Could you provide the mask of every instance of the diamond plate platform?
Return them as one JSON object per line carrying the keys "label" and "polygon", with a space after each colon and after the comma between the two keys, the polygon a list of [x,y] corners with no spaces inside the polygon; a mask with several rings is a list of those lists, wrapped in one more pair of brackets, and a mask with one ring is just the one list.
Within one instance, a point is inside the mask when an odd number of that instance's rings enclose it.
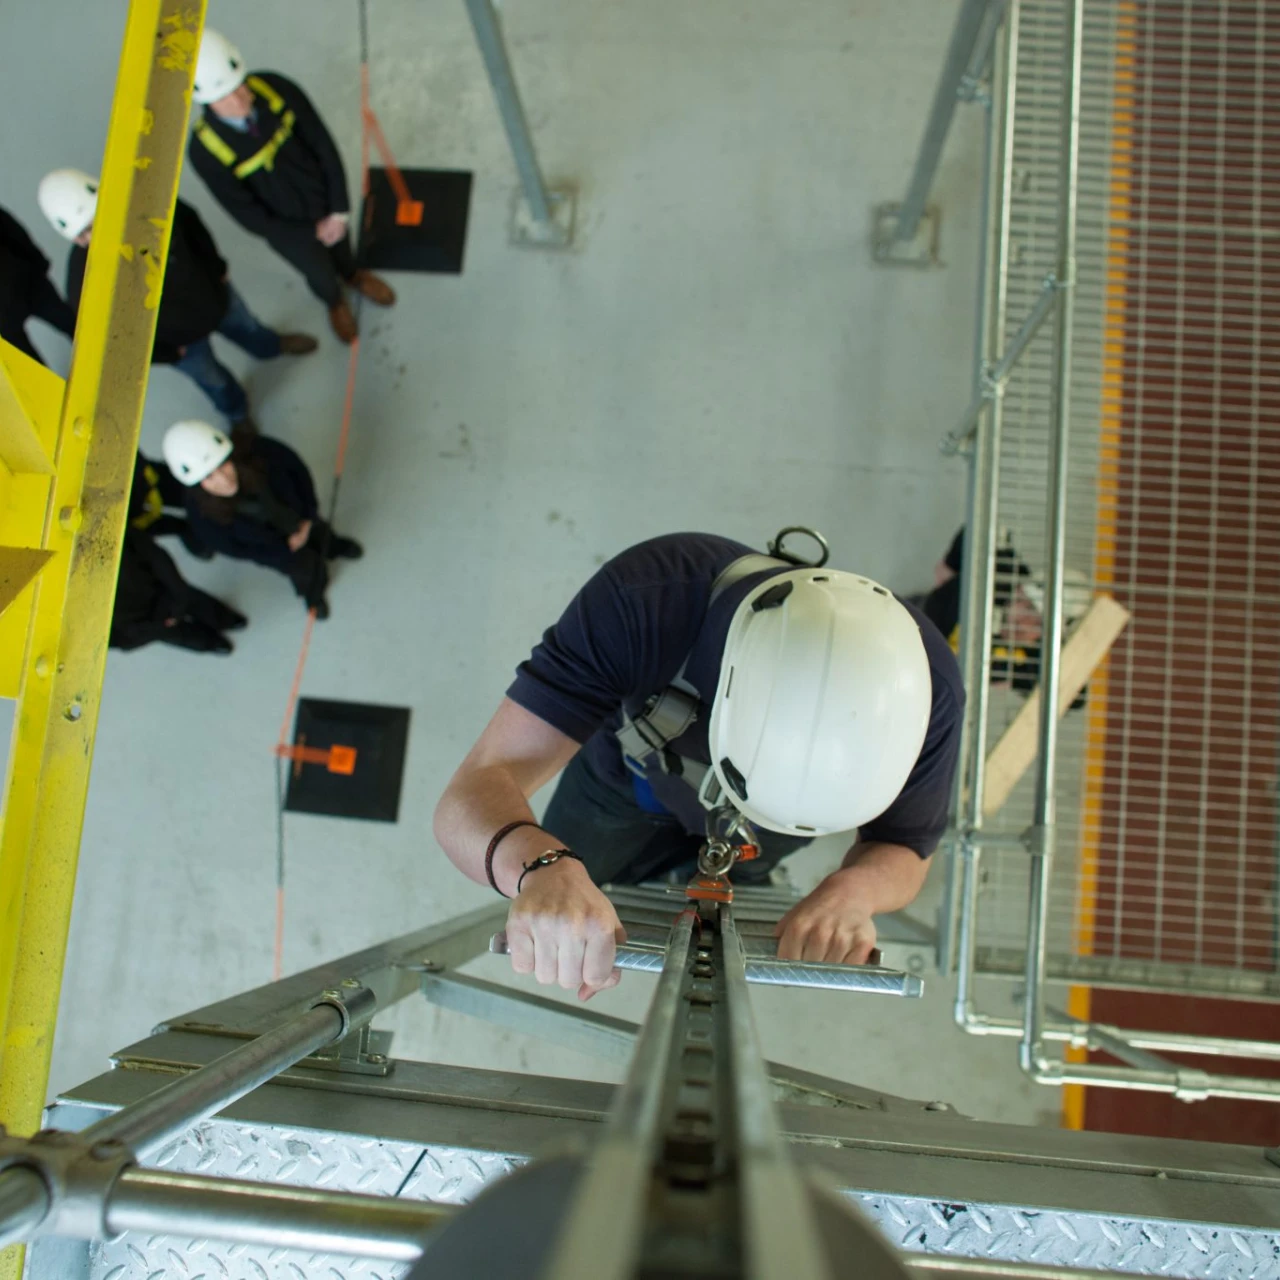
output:
{"label": "diamond plate platform", "polygon": [[[1048,1210],[1008,1204],[967,1203],[846,1188],[846,1193],[896,1244],[907,1252],[1201,1280],[1280,1280],[1280,1231]],[[277,1127],[216,1120],[202,1124],[158,1154],[156,1164],[172,1170],[463,1204],[488,1183],[526,1161],[527,1154],[374,1139],[314,1129]],[[409,1267],[344,1256],[127,1233],[114,1241],[90,1246],[86,1271],[73,1273],[96,1280],[398,1280]],[[56,1270],[42,1265],[39,1247],[33,1253],[29,1280],[72,1280],[64,1261]]]}
{"label": "diamond plate platform", "polygon": [[1057,1213],[1000,1205],[961,1204],[851,1191],[848,1195],[873,1219],[897,1246],[909,1252],[1158,1276],[1180,1277],[1184,1280],[1272,1280],[1280,1275],[1280,1233],[1151,1220],[1142,1221],[1080,1213]]}
{"label": "diamond plate platform", "polygon": [[[473,1150],[376,1140],[314,1130],[274,1128],[214,1120],[198,1126],[159,1153],[153,1164],[173,1171],[451,1203],[466,1203],[488,1182],[510,1172],[523,1158]],[[127,1232],[113,1241],[90,1245],[88,1276],[93,1280],[343,1280],[349,1276],[367,1280],[396,1280],[410,1269],[404,1264],[377,1262],[331,1253],[317,1253]],[[47,1274],[32,1266],[31,1277]]]}

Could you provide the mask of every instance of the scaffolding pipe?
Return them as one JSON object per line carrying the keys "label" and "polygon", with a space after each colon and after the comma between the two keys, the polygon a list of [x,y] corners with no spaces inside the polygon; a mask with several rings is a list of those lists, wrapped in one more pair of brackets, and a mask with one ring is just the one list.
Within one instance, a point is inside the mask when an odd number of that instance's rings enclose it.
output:
{"label": "scaffolding pipe", "polygon": [[[906,195],[900,207],[893,239],[900,242],[912,240],[916,235],[935,176],[938,164],[966,76],[978,47],[988,9],[994,0],[961,0],[960,8]],[[481,0],[468,0],[469,7]]]}
{"label": "scaffolding pipe", "polygon": [[554,230],[551,202],[541,171],[514,74],[502,34],[500,19],[491,0],[465,0],[476,39],[493,91],[525,197],[534,222],[547,233]]}
{"label": "scaffolding pipe", "polygon": [[52,1205],[51,1195],[43,1178],[33,1167],[11,1166],[0,1173],[0,1248],[28,1239],[46,1218]]}
{"label": "scaffolding pipe", "polygon": [[156,1148],[344,1034],[345,1014],[334,1004],[322,1003],[171,1083],[150,1096],[107,1117],[86,1129],[82,1136],[89,1143],[118,1142],[140,1156]]}
{"label": "scaffolding pipe", "polygon": [[1082,0],[1066,0],[1064,11],[1065,44],[1063,66],[1062,147],[1058,188],[1057,318],[1054,348],[1046,536],[1048,559],[1044,632],[1040,678],[1040,714],[1029,895],[1030,909],[1026,969],[1026,992],[1020,1060],[1023,1070],[1037,1079],[1047,1068],[1043,1046],[1045,1014],[1044,972],[1046,962],[1050,880],[1055,849],[1055,795],[1063,618],[1064,547],[1071,403],[1072,345],[1075,295],[1083,19]]}
{"label": "scaffolding pipe", "polygon": [[131,1231],[195,1238],[207,1237],[241,1244],[342,1254],[393,1262],[413,1262],[423,1254],[427,1232],[452,1216],[455,1207],[388,1197],[175,1173],[170,1171],[130,1168],[122,1174],[110,1192],[105,1209],[106,1228],[112,1234]]}
{"label": "scaffolding pipe", "polygon": [[[984,825],[985,751],[990,704],[988,666],[994,627],[993,583],[998,517],[995,499],[1003,418],[1003,403],[998,399],[992,403],[985,431],[979,430],[970,465],[970,516],[965,535],[965,561],[962,565],[961,665],[969,706],[964,721],[966,737],[962,743],[958,824],[965,832],[959,869],[960,877],[956,1015],[961,1021],[972,1006],[971,986],[976,938],[977,882],[979,851],[971,839]],[[1020,0],[1010,0],[1003,25],[1004,35],[995,80],[999,96],[993,96],[993,110],[999,109],[997,187],[990,198],[997,220],[992,238],[993,254],[987,268],[991,277],[991,302],[986,317],[988,335],[984,351],[1002,351],[1007,320],[1010,243],[1009,211],[1013,180],[1013,137],[1016,109]],[[985,361],[980,360],[975,371],[975,387],[981,383]]]}
{"label": "scaffolding pipe", "polygon": [[1017,364],[1054,308],[1059,285],[1055,276],[1050,275],[1045,281],[1037,301],[1024,319],[1005,353],[997,364],[979,374],[978,387],[958,426],[944,438],[944,452],[955,453],[974,435],[983,410],[987,404],[999,400]]}

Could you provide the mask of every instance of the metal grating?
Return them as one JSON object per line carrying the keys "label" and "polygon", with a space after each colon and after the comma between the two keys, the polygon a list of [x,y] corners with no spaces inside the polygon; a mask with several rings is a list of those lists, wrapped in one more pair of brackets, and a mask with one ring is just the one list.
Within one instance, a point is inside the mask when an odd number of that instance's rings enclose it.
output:
{"label": "metal grating", "polygon": [[[1066,564],[1125,605],[1133,618],[1083,707],[1063,721],[1057,782],[1060,853],[1051,887],[1050,959],[1062,973],[1082,951],[1099,987],[1143,961],[1145,988],[1210,994],[1238,990],[1240,970],[1276,971],[1277,744],[1280,734],[1280,521],[1271,501],[1280,489],[1280,304],[1272,284],[1280,255],[1280,93],[1267,83],[1280,71],[1280,13],[1258,0],[1088,0],[1085,7],[1079,247]],[[1029,310],[1054,259],[1064,7],[1053,0],[1021,0],[1016,16],[1016,91],[1006,341]],[[1049,430],[1049,325],[1016,371],[1005,397],[996,499],[998,518],[1033,573],[1044,564],[1044,484]],[[985,851],[977,917],[978,967],[1025,945],[1026,855]],[[1031,785],[1025,781],[992,825],[1020,831],[1030,820]],[[1022,701],[1013,693],[995,694],[988,740],[993,746]]]}

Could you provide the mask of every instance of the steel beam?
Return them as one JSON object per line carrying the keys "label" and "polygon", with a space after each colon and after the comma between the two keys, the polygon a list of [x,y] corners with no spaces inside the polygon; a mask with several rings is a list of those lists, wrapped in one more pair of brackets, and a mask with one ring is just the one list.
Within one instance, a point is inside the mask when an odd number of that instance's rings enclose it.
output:
{"label": "steel beam", "polygon": [[[100,194],[69,375],[53,455],[56,471],[46,500],[41,548],[53,554],[35,584],[34,606],[26,639],[0,842],[0,1121],[19,1134],[38,1128],[50,1058],[122,537],[187,124],[190,89],[203,16],[203,0],[133,0],[128,16],[103,164]],[[11,1253],[0,1266],[0,1276],[13,1276],[18,1261]]]}

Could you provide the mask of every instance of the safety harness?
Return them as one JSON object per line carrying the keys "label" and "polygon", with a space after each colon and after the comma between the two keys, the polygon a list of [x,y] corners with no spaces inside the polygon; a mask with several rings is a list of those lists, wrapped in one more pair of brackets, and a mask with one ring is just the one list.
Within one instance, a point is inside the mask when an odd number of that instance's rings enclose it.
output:
{"label": "safety harness", "polygon": [[276,154],[292,135],[296,117],[292,109],[286,109],[284,100],[278,92],[258,76],[249,76],[245,82],[255,95],[263,99],[272,113],[280,117],[282,121],[272,136],[257,152],[238,163],[235,150],[203,118],[196,129],[196,135],[208,151],[224,165],[233,168],[234,177],[242,180],[259,169],[272,170]]}
{"label": "safety harness", "polygon": [[[715,809],[722,801],[722,792],[716,773],[709,765],[678,754],[669,745],[688,731],[697,720],[702,701],[698,692],[685,676],[691,654],[687,654],[671,684],[649,698],[641,712],[633,717],[623,710],[623,724],[615,733],[627,768],[640,779],[655,765],[668,775],[680,777],[695,789],[704,808]],[[773,555],[750,553],[731,562],[712,583],[707,611],[732,586],[751,576],[770,569],[792,569],[807,562]],[[771,551],[778,549],[776,543],[770,546]]]}
{"label": "safety harness", "polygon": [[159,488],[160,478],[156,469],[151,463],[145,463],[142,474],[148,486],[143,501],[143,509],[130,522],[132,527],[141,530],[155,523],[163,514],[163,498]]}

